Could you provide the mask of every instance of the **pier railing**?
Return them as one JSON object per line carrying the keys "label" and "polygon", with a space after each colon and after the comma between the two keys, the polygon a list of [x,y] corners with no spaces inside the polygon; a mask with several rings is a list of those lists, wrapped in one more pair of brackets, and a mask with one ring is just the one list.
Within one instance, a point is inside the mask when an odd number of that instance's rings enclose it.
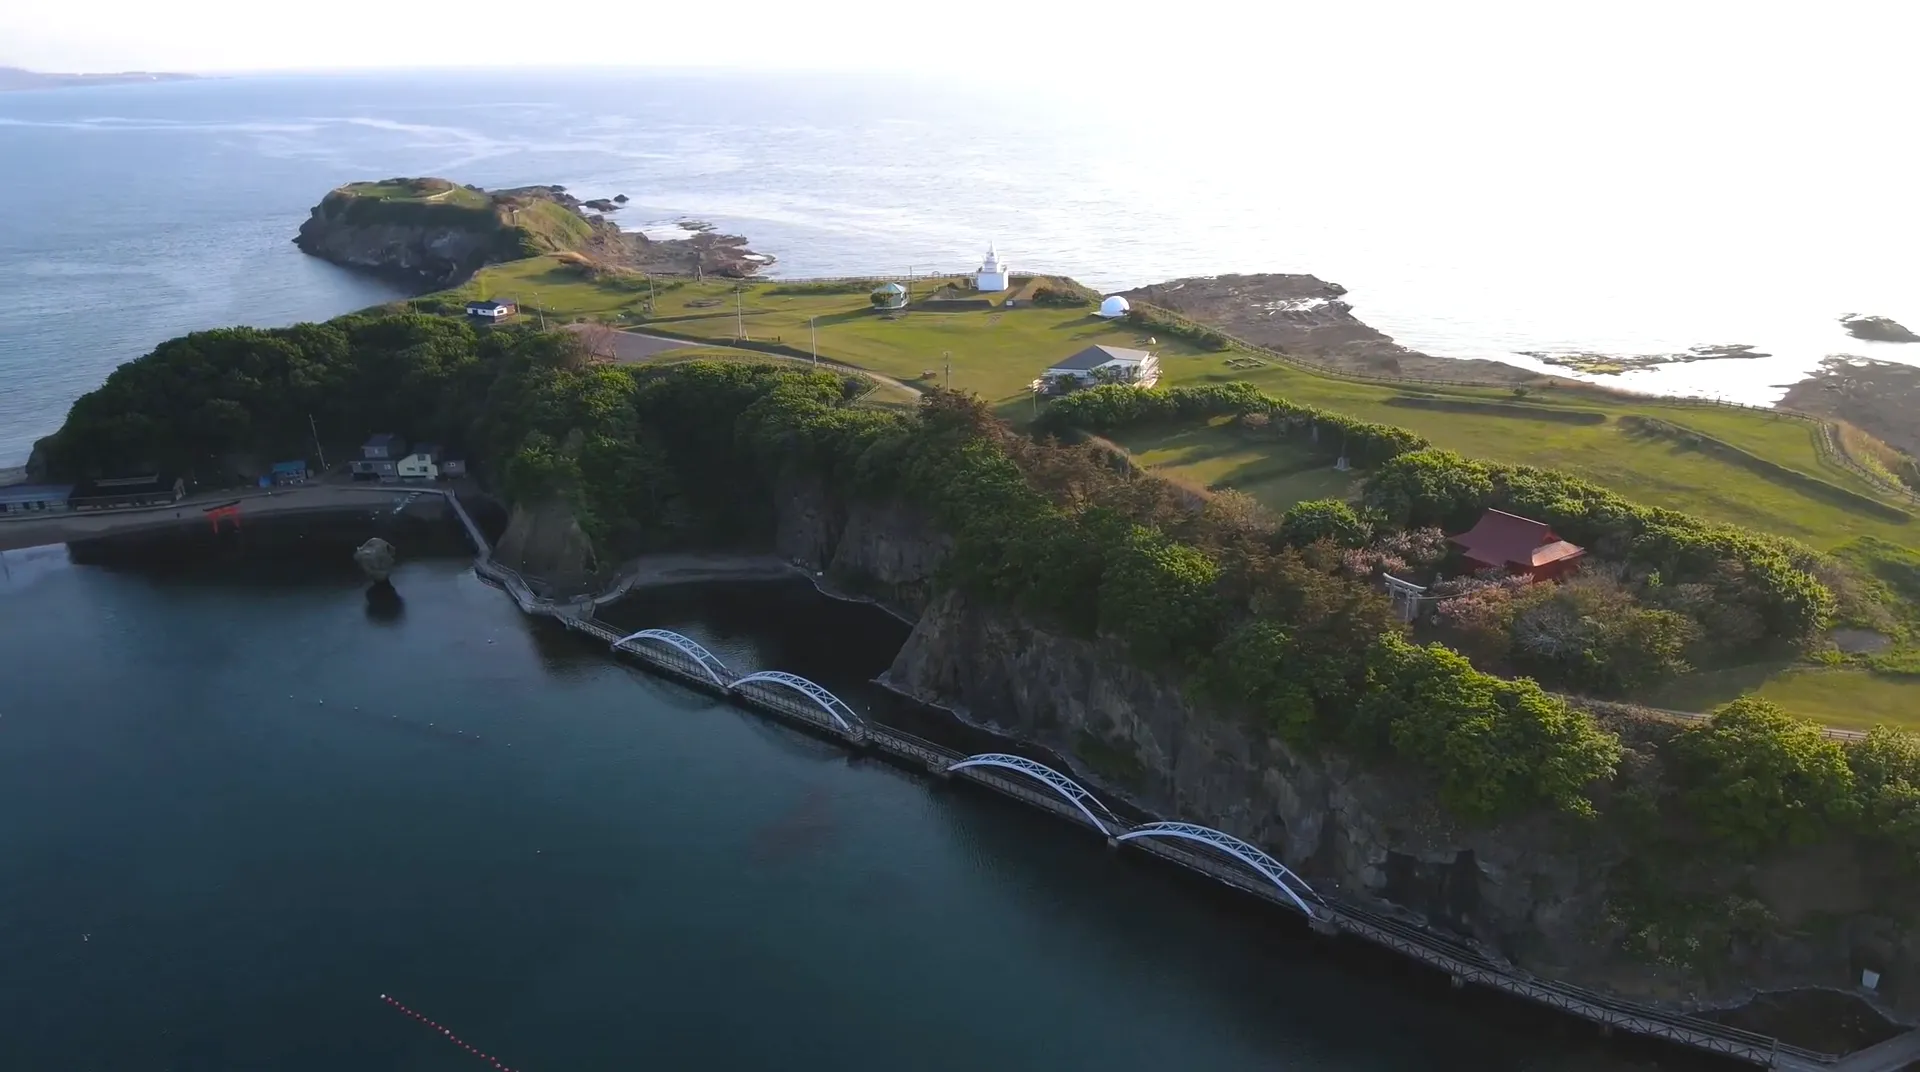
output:
{"label": "pier railing", "polygon": [[[1471,984],[1497,990],[1617,1030],[1660,1039],[1769,1068],[1802,1070],[1851,1065],[1840,1056],[1786,1045],[1773,1037],[1533,975],[1474,943],[1339,894],[1316,892],[1258,849],[1218,831],[1161,822],[1127,825],[1073,780],[1036,762],[1012,756],[970,756],[887,725],[859,718],[843,723],[830,704],[810,695],[804,686],[830,693],[794,675],[772,675],[795,682],[790,688],[751,687],[770,674],[736,674],[689,639],[657,629],[643,632],[685,643],[642,643],[596,619],[592,600],[556,601],[537,596],[518,571],[494,561],[490,545],[452,490],[441,490],[476,547],[475,573],[507,592],[527,615],[551,618],[568,629],[588,635],[670,677],[830,737],[860,751],[876,753],[944,779],[963,779],[1105,835],[1110,845],[1130,845],[1273,904],[1306,915],[1316,932],[1349,934],[1447,974],[1455,987]],[[1203,838],[1162,839],[1141,836],[1152,828],[1172,825],[1217,834],[1226,854],[1192,846]],[[1037,770],[1030,777],[997,761],[1017,761]],[[1259,855],[1252,859],[1233,845]],[[1274,868],[1297,881],[1289,884]]]}

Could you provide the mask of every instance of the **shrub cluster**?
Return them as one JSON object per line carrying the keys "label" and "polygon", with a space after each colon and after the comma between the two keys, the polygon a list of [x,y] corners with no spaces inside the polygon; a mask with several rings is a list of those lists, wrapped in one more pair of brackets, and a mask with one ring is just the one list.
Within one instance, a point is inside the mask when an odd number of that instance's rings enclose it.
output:
{"label": "shrub cluster", "polygon": [[1223,351],[1231,348],[1231,342],[1221,333],[1178,317],[1166,311],[1144,303],[1136,302],[1131,304],[1125,319],[1131,326],[1156,334],[1181,338],[1208,349]]}
{"label": "shrub cluster", "polygon": [[1034,305],[1046,307],[1082,307],[1092,304],[1092,298],[1077,289],[1047,285],[1036,287],[1031,299]]}
{"label": "shrub cluster", "polygon": [[[1467,528],[1490,506],[1546,522],[1560,537],[1585,546],[1600,557],[1656,574],[1665,585],[1702,585],[1693,615],[1706,628],[1732,641],[1774,638],[1798,643],[1809,641],[1825,627],[1835,611],[1835,596],[1811,572],[1821,559],[1815,551],[1795,542],[1705,520],[1676,511],[1635,504],[1595,484],[1557,471],[1471,460],[1446,450],[1424,449],[1399,454],[1381,465],[1368,479],[1364,502],[1373,515],[1396,527],[1435,525],[1457,532]],[[1758,635],[1732,636],[1744,617],[1757,624]]]}

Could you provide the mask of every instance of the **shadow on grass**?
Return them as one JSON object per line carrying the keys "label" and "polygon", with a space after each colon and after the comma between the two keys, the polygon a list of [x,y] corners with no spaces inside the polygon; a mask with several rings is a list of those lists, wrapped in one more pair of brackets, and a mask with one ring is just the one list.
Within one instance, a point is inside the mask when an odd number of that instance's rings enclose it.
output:
{"label": "shadow on grass", "polygon": [[1670,443],[1672,454],[1694,453],[1746,469],[1778,487],[1824,503],[1904,526],[1914,521],[1912,515],[1890,505],[1760,457],[1733,445],[1666,421],[1637,415],[1621,417],[1618,423],[1628,437],[1641,441],[1658,440]]}
{"label": "shadow on grass", "polygon": [[1406,408],[1414,408],[1567,424],[1596,425],[1606,423],[1607,415],[1598,411],[1548,407],[1523,403],[1431,395],[1398,395],[1382,400],[1385,405]]}
{"label": "shadow on grass", "polygon": [[1759,689],[1772,679],[1797,665],[1792,657],[1781,657],[1760,662],[1713,670],[1698,671],[1632,697],[1631,701],[1653,707],[1686,712],[1704,712]]}

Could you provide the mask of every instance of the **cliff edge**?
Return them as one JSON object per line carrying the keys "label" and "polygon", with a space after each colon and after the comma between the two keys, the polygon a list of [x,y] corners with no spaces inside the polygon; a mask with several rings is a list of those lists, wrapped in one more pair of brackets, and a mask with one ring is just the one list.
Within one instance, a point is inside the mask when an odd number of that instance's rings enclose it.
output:
{"label": "cliff edge", "polygon": [[560,252],[581,252],[606,265],[647,273],[752,277],[773,263],[774,257],[749,250],[745,237],[720,233],[709,224],[681,220],[682,238],[659,240],[625,230],[589,209],[609,201],[583,202],[559,186],[532,186],[490,191],[437,178],[396,178],[373,182],[354,182],[331,191],[313,210],[292,241],[305,252],[345,267],[375,273],[427,291],[456,285],[486,265]]}
{"label": "cliff edge", "polygon": [[[1291,745],[1246,719],[1202,701],[1173,676],[1139,666],[1117,639],[1082,639],[935,583],[951,541],[916,512],[896,503],[841,499],[816,482],[801,482],[777,495],[779,551],[916,622],[882,681],[899,692],[1069,758],[1078,777],[1151,812],[1213,826],[1261,844],[1324,891],[1368,902],[1462,937],[1538,975],[1685,1009],[1757,1009],[1756,995],[1766,994],[1768,1031],[1843,1050],[1859,1040],[1825,1039],[1831,1017],[1811,1010],[1859,985],[1862,967],[1879,972],[1877,1003],[1903,1018],[1920,1017],[1920,938],[1905,910],[1885,897],[1884,864],[1862,845],[1839,840],[1744,862],[1720,861],[1653,878],[1668,905],[1647,907],[1647,876],[1636,874],[1632,843],[1613,828],[1542,812],[1491,824],[1460,823],[1443,809],[1427,777],[1389,762]],[[1626,753],[1618,793],[1632,795],[1661,782],[1660,756],[1678,724],[1625,709],[1595,712],[1622,740]],[[1669,916],[1681,902],[1698,905],[1705,915]]]}
{"label": "cliff edge", "polygon": [[594,238],[595,224],[579,212],[579,203],[559,187],[530,187],[492,192],[438,178],[398,178],[375,182],[354,182],[331,191],[314,209],[293,240],[304,252],[346,267],[371,271],[427,288],[453,285],[486,264],[581,248]]}

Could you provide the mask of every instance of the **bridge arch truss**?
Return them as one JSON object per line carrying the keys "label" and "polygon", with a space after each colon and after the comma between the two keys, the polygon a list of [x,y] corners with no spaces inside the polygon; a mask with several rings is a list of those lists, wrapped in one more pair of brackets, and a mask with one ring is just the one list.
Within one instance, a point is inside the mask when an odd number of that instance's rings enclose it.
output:
{"label": "bridge arch truss", "polygon": [[1041,763],[1019,756],[1009,754],[989,753],[967,757],[944,768],[948,774],[967,768],[986,767],[1006,769],[1025,774],[1047,785],[1077,808],[1088,821],[1105,836],[1114,837],[1113,831],[1126,826],[1098,798],[1070,778]]}
{"label": "bridge arch truss", "polygon": [[733,680],[726,687],[733,691],[750,684],[774,684],[802,694],[829,717],[837,728],[849,736],[858,739],[865,736],[865,723],[861,716],[829,690],[803,677],[782,671],[769,670],[752,673]]}
{"label": "bridge arch truss", "polygon": [[713,683],[723,689],[730,689],[735,681],[735,675],[723,662],[698,643],[678,633],[662,629],[643,629],[621,638],[613,643],[612,647],[616,650],[633,647],[637,641],[650,641],[666,645],[693,660]]}
{"label": "bridge arch truss", "polygon": [[1268,879],[1311,919],[1318,918],[1320,914],[1303,899],[1296,886],[1315,902],[1323,901],[1303,879],[1265,851],[1243,840],[1212,828],[1183,822],[1153,822],[1135,828],[1115,839],[1121,842],[1142,838],[1168,838],[1205,844],[1231,856]]}

